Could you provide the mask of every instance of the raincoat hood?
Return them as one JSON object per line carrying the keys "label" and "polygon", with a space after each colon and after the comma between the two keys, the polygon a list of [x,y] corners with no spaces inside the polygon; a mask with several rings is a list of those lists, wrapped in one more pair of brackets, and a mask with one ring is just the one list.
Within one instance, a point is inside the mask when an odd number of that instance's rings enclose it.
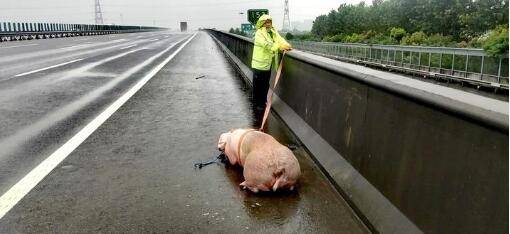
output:
{"label": "raincoat hood", "polygon": [[256,25],[256,29],[259,29],[264,26],[263,25],[266,20],[272,20],[272,17],[266,14],[261,15],[257,21]]}

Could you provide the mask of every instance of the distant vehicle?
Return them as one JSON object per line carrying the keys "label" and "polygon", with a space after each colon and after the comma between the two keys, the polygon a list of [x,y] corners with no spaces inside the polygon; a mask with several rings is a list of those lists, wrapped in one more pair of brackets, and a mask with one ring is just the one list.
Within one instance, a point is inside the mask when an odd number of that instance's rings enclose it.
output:
{"label": "distant vehicle", "polygon": [[187,30],[187,22],[180,22],[180,28],[181,32],[186,32]]}

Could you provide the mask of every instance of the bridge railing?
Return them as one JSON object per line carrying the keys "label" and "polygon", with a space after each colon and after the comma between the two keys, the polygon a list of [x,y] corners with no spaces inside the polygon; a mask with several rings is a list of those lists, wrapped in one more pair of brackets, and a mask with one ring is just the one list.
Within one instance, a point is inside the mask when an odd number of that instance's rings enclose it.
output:
{"label": "bridge railing", "polygon": [[140,32],[145,31],[162,30],[165,28],[140,26],[122,25],[106,25],[84,24],[72,24],[50,23],[39,23],[5,22],[0,22],[0,41],[31,39],[37,39],[59,37],[75,36],[108,34],[117,33]]}
{"label": "bridge railing", "polygon": [[377,45],[350,43],[317,42],[303,41],[291,41],[292,47],[302,50],[333,57],[342,60],[358,63],[368,64],[384,68],[416,73],[427,76],[449,78],[483,85],[499,87],[507,89],[509,84],[508,77],[508,51],[504,57],[492,57],[487,55],[482,49],[464,48],[433,47],[411,46]]}
{"label": "bridge railing", "polygon": [[[273,109],[299,139],[326,174],[365,223],[377,232],[386,233],[476,233],[480,232],[508,233],[508,103],[438,85],[407,78],[402,75],[371,69],[295,50],[286,54],[280,80],[273,96]],[[250,68],[254,44],[252,39],[216,30],[207,30],[215,39],[244,79],[250,84],[253,74]]]}

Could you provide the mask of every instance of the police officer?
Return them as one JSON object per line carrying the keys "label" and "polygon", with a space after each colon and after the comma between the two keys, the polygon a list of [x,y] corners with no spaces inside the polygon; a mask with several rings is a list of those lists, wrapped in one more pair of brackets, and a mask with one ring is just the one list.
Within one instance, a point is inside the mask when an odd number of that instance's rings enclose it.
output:
{"label": "police officer", "polygon": [[252,95],[255,106],[259,111],[264,109],[266,104],[266,99],[271,72],[271,64],[278,65],[278,51],[291,50],[291,45],[283,38],[279,34],[276,29],[272,25],[272,19],[269,15],[263,14],[258,20],[256,24],[256,31],[254,39],[254,44],[252,61],[253,77],[253,91]]}

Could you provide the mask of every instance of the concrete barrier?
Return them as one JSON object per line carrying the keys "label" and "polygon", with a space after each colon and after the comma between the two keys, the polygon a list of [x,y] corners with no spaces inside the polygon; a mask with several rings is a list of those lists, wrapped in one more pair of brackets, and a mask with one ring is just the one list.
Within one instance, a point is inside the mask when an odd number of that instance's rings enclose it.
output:
{"label": "concrete barrier", "polygon": [[[273,108],[299,138],[323,170],[362,219],[375,231],[385,233],[417,233],[421,232],[440,233],[508,233],[508,103],[396,75],[293,50],[286,56],[281,80],[276,92],[277,96]],[[214,30],[207,30],[217,41],[234,64],[249,82],[252,75],[250,67],[253,43],[250,39]]]}

